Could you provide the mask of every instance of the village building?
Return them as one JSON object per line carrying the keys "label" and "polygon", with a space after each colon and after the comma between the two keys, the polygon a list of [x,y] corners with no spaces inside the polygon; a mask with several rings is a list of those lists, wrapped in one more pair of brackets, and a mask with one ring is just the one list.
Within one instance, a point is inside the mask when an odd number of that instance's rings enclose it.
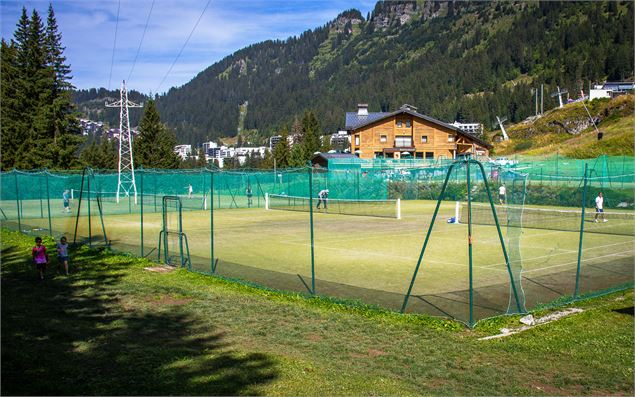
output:
{"label": "village building", "polygon": [[368,104],[359,104],[357,112],[346,112],[345,128],[351,139],[351,152],[364,159],[381,158],[388,158],[449,159],[470,154],[476,156],[488,156],[492,146],[478,137],[464,131],[452,125],[419,113],[415,107],[405,104],[395,111],[391,112],[368,112]]}

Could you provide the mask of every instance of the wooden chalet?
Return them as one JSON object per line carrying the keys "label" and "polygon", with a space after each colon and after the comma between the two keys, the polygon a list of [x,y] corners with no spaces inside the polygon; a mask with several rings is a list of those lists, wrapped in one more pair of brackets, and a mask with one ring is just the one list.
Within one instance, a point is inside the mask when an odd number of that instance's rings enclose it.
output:
{"label": "wooden chalet", "polygon": [[368,113],[368,104],[359,104],[357,112],[346,112],[346,129],[351,138],[351,152],[364,159],[379,158],[415,158],[424,159],[455,158],[462,155],[471,154],[477,156],[488,156],[491,145],[477,137],[448,124],[417,112],[415,107],[408,105],[403,105],[398,111],[372,113]]}

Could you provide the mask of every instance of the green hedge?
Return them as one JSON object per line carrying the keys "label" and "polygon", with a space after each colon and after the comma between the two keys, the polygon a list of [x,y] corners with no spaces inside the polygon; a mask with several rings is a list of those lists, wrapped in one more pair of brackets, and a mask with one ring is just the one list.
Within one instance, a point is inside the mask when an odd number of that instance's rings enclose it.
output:
{"label": "green hedge", "polygon": [[[574,186],[567,186],[530,184],[526,186],[525,205],[541,205],[571,207],[579,207],[582,200],[582,187]],[[388,186],[388,194],[390,199],[417,200],[437,200],[442,187],[442,183],[412,182],[401,181],[397,182],[390,182]],[[632,189],[588,187],[586,200],[588,208],[594,208],[596,194],[601,190],[605,198],[605,208],[611,208],[634,209],[635,199]],[[467,197],[467,187],[465,182],[450,182],[447,187],[444,200],[451,201],[465,201]],[[487,196],[484,183],[480,182],[472,185],[472,200],[476,202],[487,202]],[[496,202],[498,198],[498,184],[489,183],[489,187],[493,198]],[[507,183],[508,200],[514,199],[513,194],[515,189]]]}

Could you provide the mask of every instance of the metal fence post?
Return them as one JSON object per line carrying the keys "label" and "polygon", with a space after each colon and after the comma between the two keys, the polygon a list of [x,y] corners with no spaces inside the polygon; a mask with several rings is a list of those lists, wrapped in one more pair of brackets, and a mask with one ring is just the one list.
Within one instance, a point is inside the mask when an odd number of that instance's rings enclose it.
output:
{"label": "metal fence post", "polygon": [[15,185],[16,199],[16,203],[18,222],[18,231],[22,232],[21,221],[21,212],[19,194],[19,188],[17,171],[15,168],[13,171],[14,175]]}
{"label": "metal fence post", "polygon": [[575,285],[574,298],[579,297],[579,282],[581,270],[581,263],[583,243],[584,230],[585,214],[586,203],[587,181],[588,166],[585,164],[584,178],[582,195],[581,212],[581,218],[579,240],[579,245],[577,262],[576,279]]}
{"label": "metal fence post", "polygon": [[214,170],[210,168],[210,201],[209,199],[210,205],[210,260],[211,272],[214,273],[216,272],[216,266],[214,260],[214,198]]}
{"label": "metal fence post", "polygon": [[46,187],[47,205],[48,215],[49,233],[52,238],[53,235],[52,225],[51,216],[50,198],[49,181],[49,174],[48,170],[45,170],[46,182]]}
{"label": "metal fence post", "polygon": [[93,248],[92,247],[92,234],[91,215],[91,207],[90,203],[91,197],[91,193],[90,188],[91,190],[90,177],[91,176],[89,173],[87,180],[87,203],[88,225],[88,241],[89,247]]}
{"label": "metal fence post", "polygon": [[143,259],[144,255],[144,183],[143,168],[141,165],[137,171],[137,175],[139,175],[140,183],[140,240],[140,254]]}
{"label": "metal fence post", "polygon": [[468,220],[468,266],[469,288],[468,294],[469,310],[469,327],[472,328],[474,324],[473,317],[473,272],[472,241],[472,230],[471,207],[471,189],[470,166],[470,159],[466,163],[467,196]]}
{"label": "metal fence post", "polygon": [[311,282],[312,284],[311,289],[311,293],[315,295],[315,271],[314,248],[314,233],[313,210],[313,170],[311,165],[308,169],[309,173],[309,202],[310,212],[309,210],[310,218],[310,237],[311,259]]}

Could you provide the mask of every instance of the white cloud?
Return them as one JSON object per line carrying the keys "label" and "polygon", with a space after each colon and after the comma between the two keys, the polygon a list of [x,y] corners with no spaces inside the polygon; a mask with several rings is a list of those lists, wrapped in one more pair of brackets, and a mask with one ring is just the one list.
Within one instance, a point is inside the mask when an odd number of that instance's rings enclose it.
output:
{"label": "white cloud", "polygon": [[[313,0],[288,1],[276,0],[212,0],[191,39],[160,90],[165,91],[170,87],[184,84],[213,63],[248,45],[270,39],[283,39],[323,25],[345,10],[356,7],[364,14],[375,5],[367,0],[346,1],[340,0],[325,1]],[[66,50],[66,55],[72,68],[74,77],[73,82],[79,88],[107,86],[110,74],[118,1],[62,0],[53,3]],[[179,52],[206,4],[206,0],[155,0],[153,11],[131,80],[132,88],[145,92],[154,91]],[[114,65],[112,71],[111,88],[118,88],[120,80],[128,78],[141,39],[152,0],[121,0]],[[2,37],[11,37],[23,5],[30,9],[36,8],[45,18],[48,1],[18,1],[2,0]]]}

